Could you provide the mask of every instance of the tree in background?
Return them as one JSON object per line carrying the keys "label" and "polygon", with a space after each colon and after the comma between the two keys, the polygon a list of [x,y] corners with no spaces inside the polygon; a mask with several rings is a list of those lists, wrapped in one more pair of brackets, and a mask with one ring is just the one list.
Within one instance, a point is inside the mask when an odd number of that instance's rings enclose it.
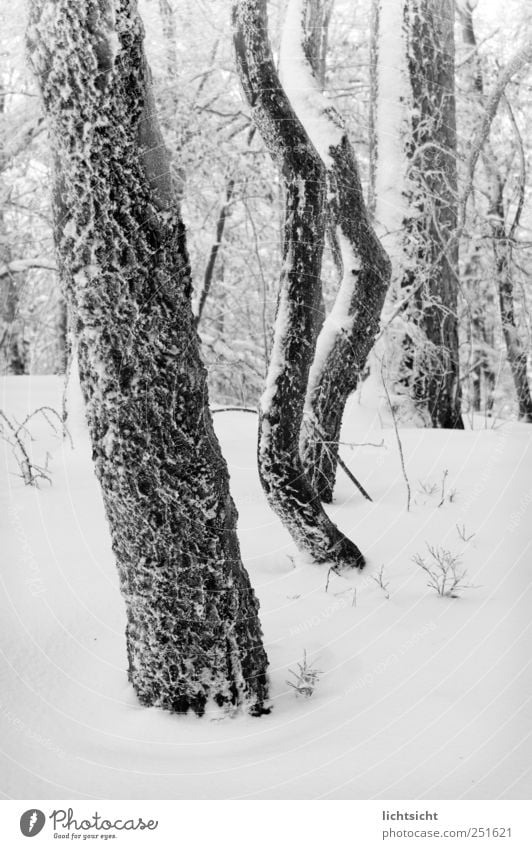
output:
{"label": "tree in background", "polygon": [[236,530],[236,511],[229,492],[227,469],[212,427],[206,383],[191,306],[191,278],[185,238],[166,151],[156,119],[148,66],[143,51],[143,28],[133,0],[34,0],[26,41],[49,121],[54,163],[54,221],[56,249],[66,298],[70,309],[97,476],[100,482],[126,606],[129,677],[141,702],[177,712],[193,711],[201,715],[210,703],[229,710],[240,706],[254,714],[264,713],[267,696],[266,659],[258,616],[258,604],[241,561]]}
{"label": "tree in background", "polygon": [[[485,214],[493,250],[495,287],[498,298],[501,322],[508,362],[516,393],[519,418],[532,423],[532,400],[527,372],[528,354],[521,338],[517,321],[513,279],[517,272],[514,262],[514,252],[525,201],[527,163],[522,139],[511,105],[505,95],[505,90],[512,77],[520,73],[532,60],[532,47],[530,42],[517,52],[505,68],[499,72],[491,96],[486,99],[482,64],[479,56],[473,16],[476,3],[471,0],[461,0],[457,5],[458,18],[461,24],[462,37],[470,52],[467,77],[479,125],[473,137],[468,163],[466,196],[463,202],[464,209],[471,191],[476,161],[481,158],[485,180],[485,192],[488,202]],[[517,202],[511,215],[511,202],[507,190],[507,171],[500,162],[490,139],[491,127],[502,99],[510,120],[510,129],[516,140],[512,148],[512,156],[517,153],[520,174],[517,190]],[[477,329],[485,330],[485,306],[477,323]],[[489,354],[483,352],[479,368],[486,372],[485,363]]]}

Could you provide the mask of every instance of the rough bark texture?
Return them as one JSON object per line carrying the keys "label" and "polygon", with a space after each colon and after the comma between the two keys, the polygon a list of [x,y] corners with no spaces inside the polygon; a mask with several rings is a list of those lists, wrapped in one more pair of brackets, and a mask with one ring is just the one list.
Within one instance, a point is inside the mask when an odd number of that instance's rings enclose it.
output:
{"label": "rough bark texture", "polygon": [[234,36],[238,72],[257,126],[272,156],[282,168],[286,189],[286,206],[283,249],[283,264],[273,348],[266,388],[262,398],[259,424],[258,459],[261,482],[270,504],[292,535],[297,545],[319,562],[330,561],[343,565],[362,567],[365,561],[356,546],[341,533],[325,514],[318,496],[305,475],[299,453],[299,438],[320,293],[320,275],[325,223],[324,208],[325,176],[322,164],[280,85],[272,57],[267,28],[266,0],[240,0],[233,8]]}
{"label": "rough bark texture", "polygon": [[494,91],[484,108],[484,82],[482,68],[476,51],[477,45],[473,17],[474,4],[464,0],[458,6],[459,19],[461,23],[463,40],[471,49],[474,54],[469,76],[471,89],[477,96],[477,105],[479,112],[479,123],[468,163],[469,181],[464,200],[464,215],[468,196],[471,192],[475,165],[480,156],[486,176],[489,202],[488,219],[495,262],[496,282],[503,334],[507,351],[507,357],[517,396],[519,418],[532,423],[532,398],[527,374],[528,356],[520,338],[515,315],[514,290],[512,276],[512,250],[513,236],[507,230],[504,196],[504,182],[489,137],[492,122],[507,84],[511,77],[532,60],[532,44],[528,43],[525,47],[518,51],[501,73]]}
{"label": "rough bark texture", "polygon": [[[347,399],[356,387],[379,328],[380,315],[391,273],[390,263],[370,223],[364,200],[355,154],[340,116],[329,102],[316,97],[316,120],[309,123],[308,131],[311,140],[320,151],[323,138],[334,140],[326,149],[327,204],[330,224],[338,247],[342,276],[340,289],[330,315],[326,318],[317,340],[315,359],[310,370],[305,409],[307,418],[303,428],[302,453],[304,466],[313,486],[324,502],[331,502],[338,464],[338,447],[342,418]],[[312,0],[293,0],[295,17],[288,22],[297,28],[307,69],[310,98],[314,91],[320,95],[320,69],[307,47],[312,35],[312,28],[324,31],[323,18],[326,8]]]}
{"label": "rough bark texture", "polygon": [[184,229],[177,208],[165,150],[154,113],[148,69],[143,52],[143,31],[134,0],[33,0],[27,42],[49,119],[55,163],[54,192],[55,235],[62,280],[73,323],[96,471],[102,490],[127,611],[127,645],[130,679],[141,702],[177,712],[193,711],[200,715],[211,705],[229,709],[241,706],[256,714],[263,712],[267,693],[267,659],[262,645],[257,602],[242,564],[235,530],[237,515],[228,490],[228,473],[215,436],[208,407],[205,370],[201,362],[191,307],[191,283]]}
{"label": "rough bark texture", "polygon": [[403,420],[438,427],[462,428],[458,348],[457,281],[458,263],[456,231],[457,213],[456,132],[455,126],[453,0],[373,0],[371,63],[372,93],[376,104],[369,115],[376,140],[370,173],[375,184],[370,198],[378,231],[393,262],[393,276],[389,299],[385,309],[383,349],[394,404]]}
{"label": "rough bark texture", "polygon": [[337,303],[326,320],[317,342],[317,359],[311,368],[306,407],[318,423],[323,436],[306,441],[304,452],[305,468],[312,472],[311,481],[325,502],[332,501],[338,461],[338,448],[343,413],[348,398],[356,388],[379,329],[380,317],[391,273],[390,263],[369,222],[354,152],[349,140],[345,134],[340,145],[329,151],[335,166],[329,170],[329,206],[338,238],[347,243],[350,249],[343,251],[343,278]]}
{"label": "rough bark texture", "polygon": [[415,377],[414,389],[418,402],[426,403],[433,427],[462,428],[459,366],[457,301],[458,243],[454,236],[457,226],[458,209],[456,155],[456,124],[454,82],[454,0],[435,0],[429,4],[420,0],[406,0],[405,9],[408,38],[407,44],[410,79],[413,96],[412,134],[410,148],[410,180],[414,187],[413,203],[418,211],[411,235],[417,243],[418,261],[414,281],[410,281],[416,288],[414,319],[422,328],[428,341],[426,358]]}

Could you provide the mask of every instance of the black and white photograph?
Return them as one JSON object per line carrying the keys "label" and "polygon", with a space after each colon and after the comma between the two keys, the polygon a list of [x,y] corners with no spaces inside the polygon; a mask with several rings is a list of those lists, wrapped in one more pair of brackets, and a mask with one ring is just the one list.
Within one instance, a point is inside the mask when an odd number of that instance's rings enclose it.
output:
{"label": "black and white photograph", "polygon": [[[519,0],[0,0],[0,434],[1,438],[0,699],[0,809],[20,838],[129,838],[147,846],[166,846],[149,801],[269,801],[342,802],[376,804],[373,833],[342,845],[433,845],[433,836],[478,847],[484,838],[519,849],[531,843],[495,805],[531,799],[532,787],[530,628],[532,524],[532,6]],[[436,802],[492,803],[492,820],[470,816],[463,834],[438,812]],[[304,809],[299,827],[312,835],[312,811],[333,816],[325,805]],[[200,832],[209,806],[197,809],[195,846],[212,846]],[[236,845],[260,846],[240,823]]]}

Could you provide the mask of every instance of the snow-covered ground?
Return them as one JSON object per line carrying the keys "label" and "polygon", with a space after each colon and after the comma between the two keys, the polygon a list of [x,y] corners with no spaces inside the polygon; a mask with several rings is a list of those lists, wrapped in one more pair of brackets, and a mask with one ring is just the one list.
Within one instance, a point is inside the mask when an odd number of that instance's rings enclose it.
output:
{"label": "snow-covered ground", "polygon": [[[1,793],[11,798],[336,798],[527,798],[531,792],[530,703],[530,544],[532,536],[531,426],[508,423],[492,428],[480,419],[476,430],[465,433],[406,429],[401,432],[414,502],[409,513],[393,429],[383,428],[369,390],[364,389],[349,407],[343,434],[345,442],[382,442],[383,446],[342,447],[343,456],[375,500],[365,501],[341,471],[331,514],[368,556],[368,568],[360,575],[337,575],[301,559],[263,498],[255,466],[255,416],[241,413],[219,413],[214,419],[232,475],[232,490],[240,512],[240,536],[244,559],[261,602],[261,615],[271,666],[273,710],[269,717],[224,719],[181,717],[138,706],[125,676],[124,616],[103,510],[79,411],[73,410],[74,450],[53,434],[45,420],[32,424],[34,457],[39,462],[49,450],[53,486],[24,487],[8,447],[4,444],[0,512],[2,532],[0,650]],[[426,542],[460,555],[471,587],[458,598],[442,598],[427,587],[426,575],[411,559],[417,553],[427,556]],[[0,408],[18,418],[41,404],[60,405],[61,381],[53,377],[6,378]],[[312,698],[297,697],[286,682],[304,652],[321,674]],[[383,565],[387,594],[372,580]],[[444,501],[440,507],[443,470],[448,469]]]}

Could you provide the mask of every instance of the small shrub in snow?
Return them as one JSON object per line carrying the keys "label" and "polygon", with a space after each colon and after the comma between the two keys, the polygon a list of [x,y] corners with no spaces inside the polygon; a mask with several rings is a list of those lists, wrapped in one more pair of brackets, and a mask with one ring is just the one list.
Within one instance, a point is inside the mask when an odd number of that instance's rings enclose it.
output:
{"label": "small shrub in snow", "polygon": [[427,544],[428,553],[430,558],[428,562],[422,555],[416,553],[412,559],[428,576],[427,585],[436,591],[438,595],[453,598],[459,597],[460,592],[472,586],[465,582],[466,570],[460,568],[461,557],[439,546],[431,546]]}
{"label": "small shrub in snow", "polygon": [[425,482],[418,480],[418,490],[419,492],[428,496],[435,494],[438,488],[437,484],[429,481]]}
{"label": "small shrub in snow", "polygon": [[456,524],[458,534],[463,541],[467,543],[475,536],[474,532],[469,534],[466,530],[465,524],[460,525]]}
{"label": "small shrub in snow", "polygon": [[57,436],[60,432],[54,421],[55,416],[64,434],[70,436],[62,419],[57,411],[47,405],[37,409],[27,416],[20,424],[0,410],[0,436],[11,446],[19,468],[21,477],[26,485],[37,486],[40,479],[52,483],[48,468],[49,455],[47,451],[44,465],[37,465],[31,458],[25,442],[34,440],[28,428],[29,421],[40,413]]}
{"label": "small shrub in snow", "polygon": [[289,670],[290,674],[294,676],[294,682],[288,681],[286,683],[295,690],[296,697],[300,695],[308,698],[312,695],[322,672],[311,665],[307,658],[306,649],[304,655],[303,662],[297,664],[298,670]]}
{"label": "small shrub in snow", "polygon": [[382,565],[379,571],[376,576],[371,576],[372,578],[383,591],[386,599],[390,599],[390,595],[388,590],[389,582],[384,579],[384,565]]}

